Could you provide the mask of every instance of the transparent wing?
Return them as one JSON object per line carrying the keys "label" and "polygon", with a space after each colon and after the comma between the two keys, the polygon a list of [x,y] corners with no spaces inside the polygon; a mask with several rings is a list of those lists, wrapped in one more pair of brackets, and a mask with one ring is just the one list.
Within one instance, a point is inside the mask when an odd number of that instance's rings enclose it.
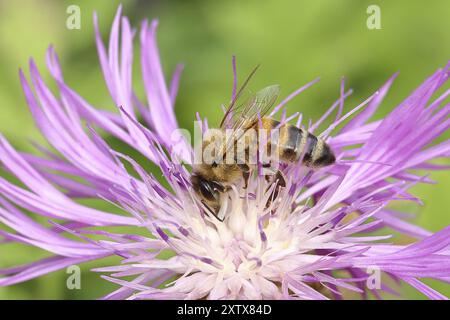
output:
{"label": "transparent wing", "polygon": [[280,90],[279,85],[271,85],[259,91],[255,94],[246,99],[244,103],[236,105],[230,113],[222,121],[222,129],[232,128],[233,129],[247,129],[253,126],[258,120],[268,113],[271,108],[278,97]]}
{"label": "transparent wing", "polygon": [[250,80],[259,68],[258,64],[251,72],[247,77],[243,84],[238,91],[234,97],[226,111],[224,116],[220,124],[220,126],[223,130],[224,127],[230,127],[230,122],[232,122],[233,115],[240,107],[238,102]]}
{"label": "transparent wing", "polygon": [[279,85],[273,85],[265,88],[252,95],[241,104],[239,104],[235,101],[234,105],[229,107],[221,123],[221,129],[232,129],[232,133],[227,139],[224,150],[225,153],[244,135],[247,130],[251,128],[265,115],[266,115],[271,108],[278,97],[280,90]]}

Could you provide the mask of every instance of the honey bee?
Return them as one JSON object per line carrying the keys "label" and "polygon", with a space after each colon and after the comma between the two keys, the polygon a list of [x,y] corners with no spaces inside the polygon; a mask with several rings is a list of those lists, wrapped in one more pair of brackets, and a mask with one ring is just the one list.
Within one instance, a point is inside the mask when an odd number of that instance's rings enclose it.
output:
{"label": "honey bee", "polygon": [[[229,152],[236,150],[236,144],[244,137],[246,132],[252,129],[257,132],[263,129],[268,132],[274,129],[278,129],[278,138],[274,141],[268,138],[265,147],[275,153],[282,163],[301,163],[305,166],[314,169],[325,167],[335,163],[334,153],[326,142],[310,133],[304,129],[287,123],[283,123],[266,116],[279,95],[279,85],[266,87],[249,98],[242,104],[238,104],[238,99],[258,67],[255,67],[240,88],[228,107],[220,124],[220,130],[231,129],[232,136],[224,140],[224,143],[220,145],[216,154],[217,160],[195,164],[192,171],[191,182],[194,190],[203,204],[208,208],[215,217],[222,221],[225,213],[220,211],[223,198],[231,185],[242,179],[247,183],[251,170],[255,168],[254,162],[250,163],[251,156],[248,147],[245,151],[244,157],[235,157],[231,163],[223,160]],[[281,171],[276,171],[274,175],[279,187],[285,187],[285,180]],[[201,146],[206,147],[212,143],[210,139],[204,139]],[[270,169],[271,163],[263,163],[263,167]],[[258,148],[262,146],[256,142]]]}

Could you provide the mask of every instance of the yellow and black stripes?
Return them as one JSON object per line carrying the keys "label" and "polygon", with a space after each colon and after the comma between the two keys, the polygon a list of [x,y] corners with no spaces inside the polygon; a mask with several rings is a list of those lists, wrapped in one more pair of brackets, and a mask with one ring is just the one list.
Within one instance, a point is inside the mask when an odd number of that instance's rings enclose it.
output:
{"label": "yellow and black stripes", "polygon": [[267,147],[278,152],[278,155],[281,161],[290,163],[297,162],[303,155],[302,162],[305,166],[317,168],[326,166],[334,163],[335,159],[334,155],[329,146],[324,141],[305,130],[290,124],[284,124],[280,126],[280,122],[270,118],[264,117],[262,120],[262,127],[267,133],[269,138],[271,130],[278,128],[279,130],[278,142],[273,145],[270,141],[267,146]]}

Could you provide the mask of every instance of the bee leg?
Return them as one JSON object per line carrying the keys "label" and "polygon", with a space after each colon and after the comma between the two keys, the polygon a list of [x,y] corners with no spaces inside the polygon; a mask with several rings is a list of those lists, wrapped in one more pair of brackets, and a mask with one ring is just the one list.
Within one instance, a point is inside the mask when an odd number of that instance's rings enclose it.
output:
{"label": "bee leg", "polygon": [[273,182],[274,170],[273,170],[270,162],[266,163],[263,163],[261,164],[262,170],[263,173],[267,182]]}
{"label": "bee leg", "polygon": [[239,168],[242,170],[242,174],[244,179],[244,184],[245,182],[244,188],[245,190],[248,186],[248,182],[250,175],[250,169],[248,165],[246,164],[238,164]]}
{"label": "bee leg", "polygon": [[278,170],[275,176],[275,180],[277,183],[279,188],[280,187],[284,187],[282,188],[286,187],[286,181],[284,176],[282,172]]}
{"label": "bee leg", "polygon": [[270,179],[267,181],[272,181],[277,184],[273,191],[266,204],[265,208],[268,208],[271,204],[273,199],[274,201],[278,196],[281,189],[286,187],[286,181],[282,172],[278,170],[275,174],[270,176],[266,176],[266,179]]}
{"label": "bee leg", "polygon": [[250,176],[250,173],[248,172],[243,172],[244,184],[244,189],[247,189],[248,185],[248,181]]}
{"label": "bee leg", "polygon": [[263,172],[267,182],[277,182],[279,186],[285,187],[286,185],[286,181],[282,172],[271,167],[269,163],[268,165],[263,164]]}

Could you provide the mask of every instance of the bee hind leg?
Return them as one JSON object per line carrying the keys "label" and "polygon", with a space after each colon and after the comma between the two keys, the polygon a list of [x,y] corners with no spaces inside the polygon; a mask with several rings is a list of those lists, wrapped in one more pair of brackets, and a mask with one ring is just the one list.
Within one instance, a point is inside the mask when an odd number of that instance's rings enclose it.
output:
{"label": "bee hind leg", "polygon": [[284,176],[282,172],[278,170],[275,174],[270,175],[266,175],[266,180],[269,180],[268,181],[276,184],[275,188],[273,189],[272,193],[267,202],[265,208],[267,208],[271,205],[273,201],[277,199],[278,196],[281,189],[286,187],[286,181]]}
{"label": "bee hind leg", "polygon": [[275,175],[275,180],[278,185],[278,187],[286,187],[286,181],[283,173],[282,172],[278,170],[276,174]]}

